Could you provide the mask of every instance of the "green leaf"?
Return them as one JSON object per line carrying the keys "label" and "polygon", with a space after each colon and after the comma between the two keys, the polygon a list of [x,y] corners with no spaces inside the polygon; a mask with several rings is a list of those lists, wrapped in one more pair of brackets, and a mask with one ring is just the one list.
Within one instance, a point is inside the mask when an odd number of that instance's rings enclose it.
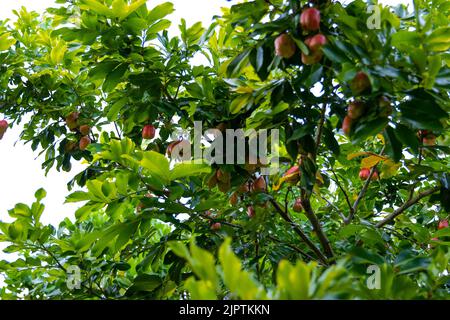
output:
{"label": "green leaf", "polygon": [[312,133],[313,127],[310,125],[304,125],[300,127],[295,129],[292,134],[286,142],[288,143],[292,141],[295,141],[307,135]]}
{"label": "green leaf", "polygon": [[435,232],[434,233],[432,237],[433,238],[446,237],[450,236],[450,227],[446,227],[448,228],[445,228],[438,230]]}
{"label": "green leaf", "polygon": [[251,51],[251,49],[247,49],[238,55],[233,59],[232,59],[227,68],[227,76],[231,78],[238,76],[242,69],[247,65],[249,56]]}
{"label": "green leaf", "polygon": [[245,300],[254,299],[265,299],[265,294],[259,287],[257,283],[250,274],[242,269],[241,263],[232,250],[230,245],[231,241],[228,237],[221,246],[219,250],[219,258],[223,273],[223,280],[225,285],[240,298]]}
{"label": "green leaf", "polygon": [[117,66],[113,71],[107,74],[104,82],[102,87],[105,92],[109,92],[115,89],[115,88],[122,80],[122,78],[125,73],[128,69],[128,64],[124,63],[122,63]]}
{"label": "green leaf", "polygon": [[230,111],[232,114],[236,114],[238,113],[245,107],[253,101],[252,96],[251,94],[242,94],[234,98],[229,107]]}
{"label": "green leaf", "polygon": [[159,5],[155,7],[148,13],[147,18],[148,23],[152,23],[160,19],[173,12],[174,12],[174,8],[173,4],[169,2],[165,2],[165,3]]}
{"label": "green leaf", "polygon": [[427,38],[425,43],[429,50],[436,51],[445,51],[449,49],[450,47],[450,27],[446,26],[448,27],[441,27],[433,31]]}
{"label": "green leaf", "polygon": [[402,113],[401,116],[401,120],[416,129],[426,129],[439,131],[443,128],[440,119],[448,118],[448,115],[438,104],[431,100],[415,98],[400,104],[399,107]]}
{"label": "green leaf", "polygon": [[420,47],[421,43],[421,36],[417,32],[411,31],[402,30],[397,32],[392,35],[392,45],[400,49],[406,49],[410,47],[415,48]]}
{"label": "green leaf", "polygon": [[77,191],[73,193],[66,197],[66,199],[65,203],[71,203],[75,202],[86,201],[91,200],[91,196],[89,193],[81,191]]}
{"label": "green leaf", "polygon": [[360,124],[355,131],[352,137],[352,142],[355,144],[365,140],[366,138],[375,136],[379,133],[385,128],[389,121],[387,118],[377,118],[377,119],[367,122]]}
{"label": "green leaf", "polygon": [[354,247],[354,248],[350,250],[350,254],[355,257],[354,258],[356,263],[362,263],[364,264],[369,263],[378,265],[382,265],[385,262],[383,257],[366,249],[359,247]]}
{"label": "green leaf", "polygon": [[298,261],[295,266],[291,265],[289,261],[283,260],[279,263],[276,277],[277,275],[277,293],[280,299],[303,300],[310,298],[310,292],[309,292],[311,283],[313,264],[308,265],[302,261]]}
{"label": "green leaf", "polygon": [[143,152],[143,158],[140,162],[140,165],[148,171],[150,175],[152,175],[160,179],[164,184],[168,184],[170,180],[170,175],[169,162],[167,158],[163,155],[159,153],[153,151]]}
{"label": "green leaf", "polygon": [[406,126],[401,124],[396,124],[396,129],[394,130],[395,134],[400,141],[405,145],[411,148],[414,153],[418,153],[419,143],[418,137],[414,131],[410,129]]}
{"label": "green leaf", "polygon": [[106,6],[96,0],[81,0],[80,3],[80,8],[86,10],[91,10],[97,13],[98,14],[106,16],[111,16],[111,10]]}
{"label": "green leaf", "polygon": [[14,209],[9,211],[10,215],[10,216],[15,217],[21,217],[19,216],[25,217],[29,217],[33,214],[32,213],[30,209],[27,205],[22,203],[19,203],[15,205]]}
{"label": "green leaf", "polygon": [[152,25],[147,29],[147,33],[150,34],[154,33],[155,34],[161,31],[169,28],[171,24],[171,21],[169,20],[164,19],[157,22]]}
{"label": "green leaf", "polygon": [[140,291],[147,292],[151,292],[155,290],[162,285],[163,282],[160,276],[155,274],[141,274],[136,277],[133,282],[133,285],[129,288],[127,293],[142,292]]}
{"label": "green leaf", "polygon": [[37,201],[40,201],[45,198],[47,194],[45,190],[46,189],[41,188],[35,192],[35,199],[36,197]]}
{"label": "green leaf", "polygon": [[178,256],[187,260],[190,259],[190,255],[189,251],[187,247],[183,242],[177,241],[169,241],[167,244],[170,249]]}
{"label": "green leaf", "polygon": [[211,283],[210,281],[199,280],[195,280],[195,278],[194,277],[190,277],[186,282],[185,284],[185,288],[189,291],[190,294],[192,299],[197,300],[217,300],[216,289]]}
{"label": "green leaf", "polygon": [[16,43],[16,40],[12,38],[10,38],[10,33],[4,33],[4,34],[0,36],[0,51],[5,51],[9,49],[10,47]]}
{"label": "green leaf", "polygon": [[338,142],[337,141],[335,136],[331,130],[326,127],[324,127],[323,130],[323,138],[325,145],[328,149],[332,151],[332,152],[337,158],[340,154],[340,147]]}
{"label": "green leaf", "polygon": [[197,163],[189,161],[190,162],[186,161],[187,162],[178,163],[176,164],[170,174],[170,180],[175,180],[181,178],[188,177],[192,177],[206,173],[210,173],[211,171],[211,167],[209,164],[203,163]]}
{"label": "green leaf", "polygon": [[397,138],[395,131],[396,130],[389,126],[385,128],[384,134],[383,134],[385,139],[386,145],[386,152],[388,156],[394,160],[394,162],[398,162],[402,157],[402,144]]}
{"label": "green leaf", "polygon": [[110,108],[107,114],[107,117],[109,121],[116,121],[121,110],[126,104],[127,103],[129,98],[127,97],[123,97],[114,103]]}

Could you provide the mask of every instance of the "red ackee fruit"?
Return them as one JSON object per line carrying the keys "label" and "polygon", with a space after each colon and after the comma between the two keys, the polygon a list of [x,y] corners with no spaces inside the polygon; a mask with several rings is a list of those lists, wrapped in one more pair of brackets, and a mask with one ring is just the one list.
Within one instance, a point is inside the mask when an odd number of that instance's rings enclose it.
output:
{"label": "red ackee fruit", "polygon": [[84,136],[80,139],[79,144],[79,146],[80,150],[84,150],[86,149],[89,144],[90,146],[91,140],[88,136]]}
{"label": "red ackee fruit", "polygon": [[351,129],[353,119],[348,116],[346,116],[343,121],[342,125],[342,129],[345,135],[348,136],[349,136]]}
{"label": "red ackee fruit", "polygon": [[293,208],[294,211],[297,212],[302,212],[303,210],[302,200],[299,198],[297,198],[294,203]]}
{"label": "red ackee fruit", "polygon": [[254,217],[256,213],[254,208],[253,206],[249,206],[247,209],[247,214],[249,218],[253,218]]}
{"label": "red ackee fruit", "polygon": [[371,83],[369,78],[365,72],[359,71],[355,76],[352,81],[350,85],[350,87],[354,94],[359,95],[370,91],[371,87]]}
{"label": "red ackee fruit", "polygon": [[310,51],[308,55],[305,55],[303,52],[301,56],[302,63],[306,64],[307,65],[314,64],[318,62],[322,59],[323,55],[323,51],[322,53],[321,47],[327,43],[327,40],[325,36],[321,34],[318,34],[313,36],[306,39],[305,41],[305,45],[307,45]]}
{"label": "red ackee fruit", "polygon": [[441,220],[438,225],[438,229],[440,230],[446,228],[450,227],[449,226],[449,223],[447,219],[443,220]]}
{"label": "red ackee fruit", "polygon": [[5,132],[7,131],[8,127],[8,122],[5,120],[0,120],[0,141],[3,137]]}
{"label": "red ackee fruit", "polygon": [[221,223],[217,222],[215,224],[214,222],[211,226],[211,230],[217,231],[221,229]]}
{"label": "red ackee fruit", "polygon": [[370,173],[370,169],[368,168],[362,168],[359,173],[359,178],[362,180],[367,180],[369,177]]}
{"label": "red ackee fruit", "polygon": [[353,101],[355,102],[351,102],[348,106],[348,110],[347,113],[350,118],[354,120],[355,120],[359,118],[364,114],[365,106],[363,102],[357,101]]}
{"label": "red ackee fruit", "polygon": [[285,34],[282,34],[276,38],[274,43],[275,47],[275,51],[276,55],[281,57],[284,58],[291,58],[294,54],[296,50],[296,45],[293,39],[289,35],[284,33]]}
{"label": "red ackee fruit", "polygon": [[300,17],[300,24],[303,30],[308,31],[315,31],[319,29],[320,25],[320,12],[318,9],[314,8],[308,8],[304,10],[303,10]]}
{"label": "red ackee fruit", "polygon": [[262,176],[260,177],[254,181],[253,186],[253,190],[258,192],[262,192],[266,191],[267,187],[265,179]]}
{"label": "red ackee fruit", "polygon": [[91,129],[89,125],[81,125],[79,128],[80,133],[84,136],[88,135],[89,134]]}
{"label": "red ackee fruit", "polygon": [[156,129],[155,128],[153,125],[148,124],[143,127],[142,134],[142,138],[145,139],[153,139],[155,136]]}

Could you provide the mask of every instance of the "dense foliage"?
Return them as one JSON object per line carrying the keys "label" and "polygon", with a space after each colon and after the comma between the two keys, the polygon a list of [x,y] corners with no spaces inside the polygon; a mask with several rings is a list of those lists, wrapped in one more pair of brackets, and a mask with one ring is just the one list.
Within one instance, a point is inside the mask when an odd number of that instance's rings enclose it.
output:
{"label": "dense foliage", "polygon": [[[450,210],[449,140],[450,38],[450,2],[443,0],[416,0],[413,8],[373,6],[358,0],[345,5],[335,1],[253,0],[231,6],[208,27],[181,21],[179,36],[169,37],[167,16],[175,10],[169,2],[150,9],[144,0],[57,0],[60,5],[41,16],[22,8],[14,25],[0,21],[0,112],[10,125],[25,125],[20,138],[41,154],[43,170],[71,170],[72,162],[84,160],[90,165],[70,182],[67,202],[83,202],[72,218],[63,220],[57,227],[40,223],[46,191],[39,189],[34,204],[18,204],[8,212],[12,222],[0,222],[0,241],[9,243],[4,252],[14,254],[12,261],[0,261],[0,271],[5,283],[0,293],[2,299],[136,299],[241,298],[296,299],[319,298],[448,299],[450,295],[448,214]],[[179,141],[172,134],[179,129],[193,130],[195,121],[201,121],[204,128],[280,129],[280,168],[276,174],[260,177],[261,163],[251,164],[247,153],[247,164],[209,164],[170,161],[168,155]],[[68,273],[74,265],[80,269],[81,285],[74,288],[68,285]],[[380,283],[375,289],[367,285],[371,265],[379,271]],[[317,9],[303,16],[306,7]],[[72,193],[74,186],[83,188]]]}

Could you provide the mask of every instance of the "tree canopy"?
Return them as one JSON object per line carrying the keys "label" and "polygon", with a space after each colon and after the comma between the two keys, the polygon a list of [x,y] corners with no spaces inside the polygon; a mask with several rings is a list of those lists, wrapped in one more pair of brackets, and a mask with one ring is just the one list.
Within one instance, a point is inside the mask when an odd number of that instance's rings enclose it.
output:
{"label": "tree canopy", "polygon": [[[446,299],[450,298],[449,247],[450,177],[449,173],[450,3],[444,0],[416,0],[413,7],[380,5],[359,0],[344,4],[337,1],[263,0],[246,1],[227,8],[207,26],[180,21],[178,36],[169,36],[170,15],[176,8],[169,2],[151,8],[144,0],[57,0],[58,6],[41,15],[22,7],[15,23],[0,20],[0,113],[6,122],[0,123],[0,138],[8,132],[6,126],[24,125],[20,138],[40,155],[43,170],[70,171],[72,162],[85,161],[89,166],[68,183],[67,202],[80,202],[80,208],[57,226],[41,224],[46,192],[38,189],[34,204],[20,203],[8,211],[12,222],[0,222],[0,241],[9,244],[3,252],[15,254],[12,261],[0,260],[0,272],[5,284],[0,290],[1,299]],[[254,161],[247,150],[244,163],[227,164],[172,160],[171,153],[189,137],[176,137],[178,130],[192,134],[196,120],[206,129],[279,130],[278,171],[262,176],[266,164]]]}

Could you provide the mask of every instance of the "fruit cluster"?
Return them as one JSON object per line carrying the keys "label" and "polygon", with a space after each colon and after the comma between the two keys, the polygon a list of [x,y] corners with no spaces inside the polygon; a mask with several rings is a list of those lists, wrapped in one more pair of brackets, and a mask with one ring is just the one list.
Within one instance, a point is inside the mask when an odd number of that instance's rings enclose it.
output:
{"label": "fruit cluster", "polygon": [[[303,64],[308,65],[318,63],[323,57],[322,47],[327,43],[327,39],[323,34],[319,33],[312,35],[310,33],[319,31],[321,19],[320,11],[315,8],[305,8],[300,15],[300,26],[303,31],[309,35],[303,40],[308,49],[308,53],[301,52],[301,60]],[[283,33],[276,38],[274,43],[275,47],[275,54],[280,57],[286,59],[292,58],[297,50],[297,46],[291,35],[287,33]]]}
{"label": "fruit cluster", "polygon": [[[89,125],[85,124],[80,125],[80,112],[71,112],[65,119],[66,124],[69,129],[73,132],[77,133],[81,136],[78,142],[78,146],[81,151],[85,150],[91,142],[89,135],[91,128]],[[66,152],[70,152],[76,149],[77,146],[75,142],[68,142],[65,148]]]}

